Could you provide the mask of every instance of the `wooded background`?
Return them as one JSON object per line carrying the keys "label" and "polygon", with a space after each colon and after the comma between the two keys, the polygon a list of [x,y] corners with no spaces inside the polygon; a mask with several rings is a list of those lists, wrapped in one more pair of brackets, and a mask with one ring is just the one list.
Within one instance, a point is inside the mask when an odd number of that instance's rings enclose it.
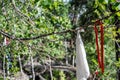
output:
{"label": "wooded background", "polygon": [[[84,32],[81,32],[82,37],[87,55],[88,62],[90,69],[91,75],[89,80],[93,80],[93,78],[97,80],[116,80],[117,75],[116,72],[117,68],[119,68],[120,64],[119,59],[120,51],[119,53],[120,45],[119,47],[120,42],[119,38],[120,28],[120,3],[116,0],[0,0],[0,76],[1,80],[5,79],[22,80],[45,80],[43,79],[50,80],[76,80],[76,62],[75,64],[76,56],[75,46],[76,32],[79,29],[84,29]],[[104,74],[101,73],[98,67],[97,55],[95,47],[95,39],[94,24],[96,20],[101,20],[104,26],[104,38],[105,66],[105,70]],[[6,37],[7,39],[8,45],[3,45]],[[99,72],[96,76],[96,69]],[[116,57],[116,50],[118,55]],[[114,46],[116,42],[116,47]]]}

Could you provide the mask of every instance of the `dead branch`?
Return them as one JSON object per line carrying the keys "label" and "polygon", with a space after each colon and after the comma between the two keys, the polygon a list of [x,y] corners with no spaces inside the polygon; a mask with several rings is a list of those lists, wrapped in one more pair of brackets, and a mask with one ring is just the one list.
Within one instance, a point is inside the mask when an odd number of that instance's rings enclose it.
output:
{"label": "dead branch", "polygon": [[[49,65],[42,65],[39,63],[34,63],[34,68],[35,74],[44,74],[42,73],[50,71],[50,69]],[[51,65],[51,68],[52,70],[55,69],[66,71],[76,72],[76,68],[72,66],[67,66],[55,65]],[[32,75],[31,66],[33,65],[27,64],[23,66],[23,68],[24,72],[30,75],[31,73]]]}

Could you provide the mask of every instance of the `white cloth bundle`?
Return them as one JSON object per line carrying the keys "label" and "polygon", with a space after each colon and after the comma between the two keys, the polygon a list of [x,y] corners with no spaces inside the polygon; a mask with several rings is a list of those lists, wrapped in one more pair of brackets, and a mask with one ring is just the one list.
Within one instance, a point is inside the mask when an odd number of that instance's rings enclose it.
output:
{"label": "white cloth bundle", "polygon": [[76,45],[76,65],[77,71],[76,69],[77,75],[77,80],[87,80],[88,76],[89,78],[90,73],[89,68],[86,57],[86,54],[83,42],[82,41],[81,37],[79,33],[79,31],[77,32]]}

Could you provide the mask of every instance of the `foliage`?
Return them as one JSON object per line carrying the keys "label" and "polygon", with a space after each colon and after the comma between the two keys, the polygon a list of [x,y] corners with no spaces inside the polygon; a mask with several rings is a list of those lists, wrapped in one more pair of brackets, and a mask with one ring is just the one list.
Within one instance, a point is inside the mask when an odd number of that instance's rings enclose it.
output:
{"label": "foliage", "polygon": [[[120,10],[120,3],[115,0],[92,0],[90,1],[86,0],[82,0],[79,2],[76,0],[70,0],[70,2],[66,3],[61,1],[47,0],[1,0],[0,3],[1,5],[0,10],[0,30],[7,32],[9,35],[18,39],[22,38],[26,38],[38,36],[44,34],[46,34],[58,32],[74,29],[78,28],[76,27],[81,27],[85,29],[85,33],[81,33],[82,35],[85,46],[86,51],[89,64],[91,73],[94,73],[98,67],[98,66],[95,48],[95,38],[93,29],[94,28],[90,27],[95,25],[93,24],[96,20],[101,19],[104,24],[105,28],[105,36],[104,34],[105,40],[105,46],[104,44],[105,52],[105,72],[106,73],[102,74],[101,73],[97,76],[104,80],[105,79],[111,80],[115,79],[116,75],[115,69],[117,62],[115,65],[115,59],[114,55],[115,55],[114,38],[116,35],[114,27],[113,29],[115,22],[115,16],[117,16],[119,20],[120,18],[120,12],[114,13],[113,15],[109,15],[113,12]],[[44,36],[38,39],[26,40],[18,40],[10,39],[10,44],[6,46],[1,46],[0,49],[0,55],[1,55],[0,59],[4,60],[3,59],[4,54],[8,56],[8,54],[10,54],[12,67],[9,71],[14,74],[21,69],[19,69],[18,61],[17,59],[19,54],[20,55],[22,59],[22,63],[23,65],[29,62],[30,56],[30,54],[29,45],[32,49],[32,55],[34,59],[38,59],[37,61],[41,64],[45,64],[43,60],[48,60],[48,57],[49,58],[58,64],[68,66],[65,64],[66,58],[67,55],[68,57],[68,62],[73,66],[75,66],[70,63],[74,62],[75,52],[75,32],[69,32],[69,31],[63,34],[55,34],[44,37]],[[54,80],[57,80],[58,75],[59,76],[61,80],[66,80],[66,76],[72,76],[72,80],[76,79],[74,75],[76,74],[72,73],[65,75],[67,74],[63,71],[58,70],[53,70],[53,76]],[[4,36],[0,34],[0,45],[2,45],[4,41],[5,36]],[[44,77],[47,79],[51,76],[46,73]],[[67,47],[65,50],[66,45],[64,44],[66,39],[67,43]],[[109,16],[106,18],[102,18],[106,16]],[[66,49],[67,49],[68,52],[66,52]]]}

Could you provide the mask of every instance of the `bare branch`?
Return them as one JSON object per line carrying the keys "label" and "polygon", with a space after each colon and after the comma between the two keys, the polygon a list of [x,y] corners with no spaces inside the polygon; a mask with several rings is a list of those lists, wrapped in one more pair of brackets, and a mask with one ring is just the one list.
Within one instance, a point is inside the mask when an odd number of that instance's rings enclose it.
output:
{"label": "bare branch", "polygon": [[[36,68],[34,68],[35,70],[34,69],[35,73],[37,73],[42,74],[47,71],[50,71],[50,69],[49,65],[44,65],[38,64],[33,66]],[[65,71],[69,71],[76,72],[76,67],[71,66],[67,66],[55,65],[51,65],[51,69],[56,69]],[[31,71],[32,73],[31,69],[31,66],[33,65],[27,64],[25,66],[24,64],[23,70],[28,73],[32,74]]]}
{"label": "bare branch", "polygon": [[51,66],[52,68],[57,69],[65,69],[75,72],[76,70],[76,68],[75,67],[63,66]]}
{"label": "bare branch", "polygon": [[16,38],[16,37],[9,34],[1,30],[0,29],[0,34],[2,34],[2,35],[14,40],[19,40],[17,41],[22,40],[22,41],[27,40],[34,40],[40,38],[45,37],[56,34],[62,34],[70,32],[74,32],[75,31],[83,29],[81,28],[77,29],[71,30],[73,29],[69,30],[71,29],[59,32],[54,32],[46,34],[41,34],[41,35],[28,38]]}
{"label": "bare branch", "polygon": [[5,55],[4,53],[3,64],[3,68],[4,80],[6,80],[6,76],[5,67],[5,61],[6,63],[5,59]]}
{"label": "bare branch", "polygon": [[21,58],[19,54],[18,57],[20,68],[21,73],[23,73],[22,67]]}
{"label": "bare branch", "polygon": [[32,75],[33,80],[35,80],[35,73],[34,69],[33,58],[31,50],[31,47],[29,47],[29,52],[31,63]]}

